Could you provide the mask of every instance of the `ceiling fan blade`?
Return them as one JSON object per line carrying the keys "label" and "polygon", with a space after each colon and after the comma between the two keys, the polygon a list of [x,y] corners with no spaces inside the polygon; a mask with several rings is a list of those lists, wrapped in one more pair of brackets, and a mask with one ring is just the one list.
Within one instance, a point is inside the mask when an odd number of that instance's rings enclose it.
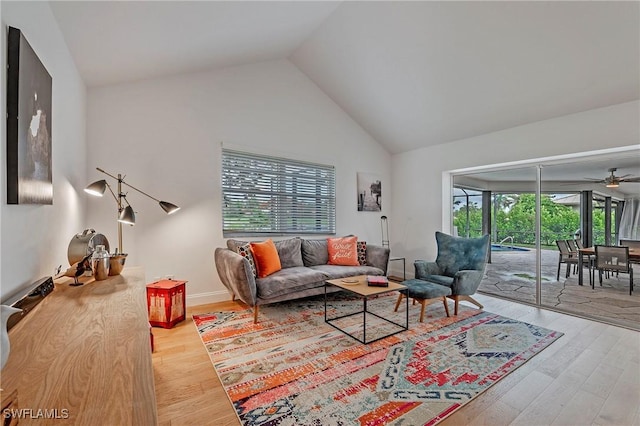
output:
{"label": "ceiling fan blade", "polygon": [[633,183],[640,182],[640,177],[630,177],[628,178],[620,178],[619,181],[622,182]]}

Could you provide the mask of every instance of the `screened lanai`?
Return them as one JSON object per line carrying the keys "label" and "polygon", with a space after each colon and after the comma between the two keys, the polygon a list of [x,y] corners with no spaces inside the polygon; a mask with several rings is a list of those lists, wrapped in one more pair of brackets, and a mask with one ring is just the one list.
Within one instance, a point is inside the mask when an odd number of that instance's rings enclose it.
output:
{"label": "screened lanai", "polygon": [[[596,273],[594,289],[589,283],[590,275],[587,261],[583,270],[583,286],[579,285],[577,265],[571,264],[559,264],[560,255],[556,241],[577,241],[587,247],[598,245],[618,245],[621,239],[640,240],[639,225],[640,177],[640,156],[637,150],[629,153],[590,157],[457,174],[453,175],[452,208],[452,232],[460,236],[476,237],[485,234],[491,234],[492,248],[486,274],[478,291],[524,303],[536,305],[635,329],[640,328],[640,265],[635,264],[636,290],[629,296],[629,275],[619,274],[604,275],[601,286]],[[621,176],[628,177],[630,181],[613,182]],[[610,178],[612,168],[615,179]]]}

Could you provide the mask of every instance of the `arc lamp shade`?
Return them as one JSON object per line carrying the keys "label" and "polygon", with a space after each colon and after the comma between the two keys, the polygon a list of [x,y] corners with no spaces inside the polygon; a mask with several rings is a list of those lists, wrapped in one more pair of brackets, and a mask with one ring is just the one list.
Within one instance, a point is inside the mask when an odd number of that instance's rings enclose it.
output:
{"label": "arc lamp shade", "polygon": [[164,201],[160,201],[159,204],[162,209],[169,215],[174,213],[181,209],[177,206],[169,202]]}
{"label": "arc lamp shade", "polygon": [[106,189],[107,185],[106,180],[103,180],[105,179],[94,182],[86,187],[84,190],[87,193],[92,195],[102,197]]}
{"label": "arc lamp shade", "polygon": [[135,225],[135,215],[134,211],[130,205],[126,206],[120,214],[118,221],[119,222],[131,225]]}

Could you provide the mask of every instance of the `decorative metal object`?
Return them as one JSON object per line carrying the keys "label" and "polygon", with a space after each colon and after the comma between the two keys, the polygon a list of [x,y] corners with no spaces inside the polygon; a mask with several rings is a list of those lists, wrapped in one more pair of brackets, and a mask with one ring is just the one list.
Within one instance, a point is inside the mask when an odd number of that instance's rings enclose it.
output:
{"label": "decorative metal object", "polygon": [[86,229],[81,233],[76,234],[71,240],[68,247],[68,259],[70,266],[82,260],[86,256],[93,253],[97,245],[103,245],[108,252],[110,249],[110,245],[106,237],[102,234],[98,233],[93,229]]}
{"label": "decorative metal object", "polygon": [[21,309],[20,309],[5,305],[0,305],[0,346],[1,354],[0,365],[0,369],[4,366],[8,359],[10,351],[10,345],[8,333],[7,328],[7,324],[9,317],[16,313],[21,312]]}

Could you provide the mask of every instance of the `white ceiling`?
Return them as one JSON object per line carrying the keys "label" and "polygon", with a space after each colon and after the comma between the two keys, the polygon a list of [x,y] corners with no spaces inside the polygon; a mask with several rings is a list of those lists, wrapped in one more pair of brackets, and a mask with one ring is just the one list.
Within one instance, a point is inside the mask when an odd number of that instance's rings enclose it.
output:
{"label": "white ceiling", "polygon": [[[585,190],[592,190],[600,194],[619,198],[640,197],[640,182],[622,182],[619,187],[614,189],[606,188],[603,183],[594,183],[593,180],[602,180],[609,176],[611,168],[616,168],[615,175],[619,177],[640,177],[640,150],[633,150],[622,153],[601,154],[596,156],[579,159],[554,161],[547,164],[541,164],[541,178],[544,191],[569,192]],[[535,188],[536,174],[535,164],[529,165],[497,170],[469,173],[455,177],[454,182],[463,186],[476,189],[495,190],[510,190],[514,188],[530,190]]]}
{"label": "white ceiling", "polygon": [[50,1],[50,5],[80,73],[88,86],[95,86],[203,70],[221,68],[268,60],[287,58],[340,4],[336,2],[316,2],[172,1]]}
{"label": "white ceiling", "polygon": [[206,2],[131,2],[57,1],[49,3],[86,85],[94,86],[276,59],[288,58],[358,123],[393,154],[582,111],[640,99],[640,2],[434,2]]}

